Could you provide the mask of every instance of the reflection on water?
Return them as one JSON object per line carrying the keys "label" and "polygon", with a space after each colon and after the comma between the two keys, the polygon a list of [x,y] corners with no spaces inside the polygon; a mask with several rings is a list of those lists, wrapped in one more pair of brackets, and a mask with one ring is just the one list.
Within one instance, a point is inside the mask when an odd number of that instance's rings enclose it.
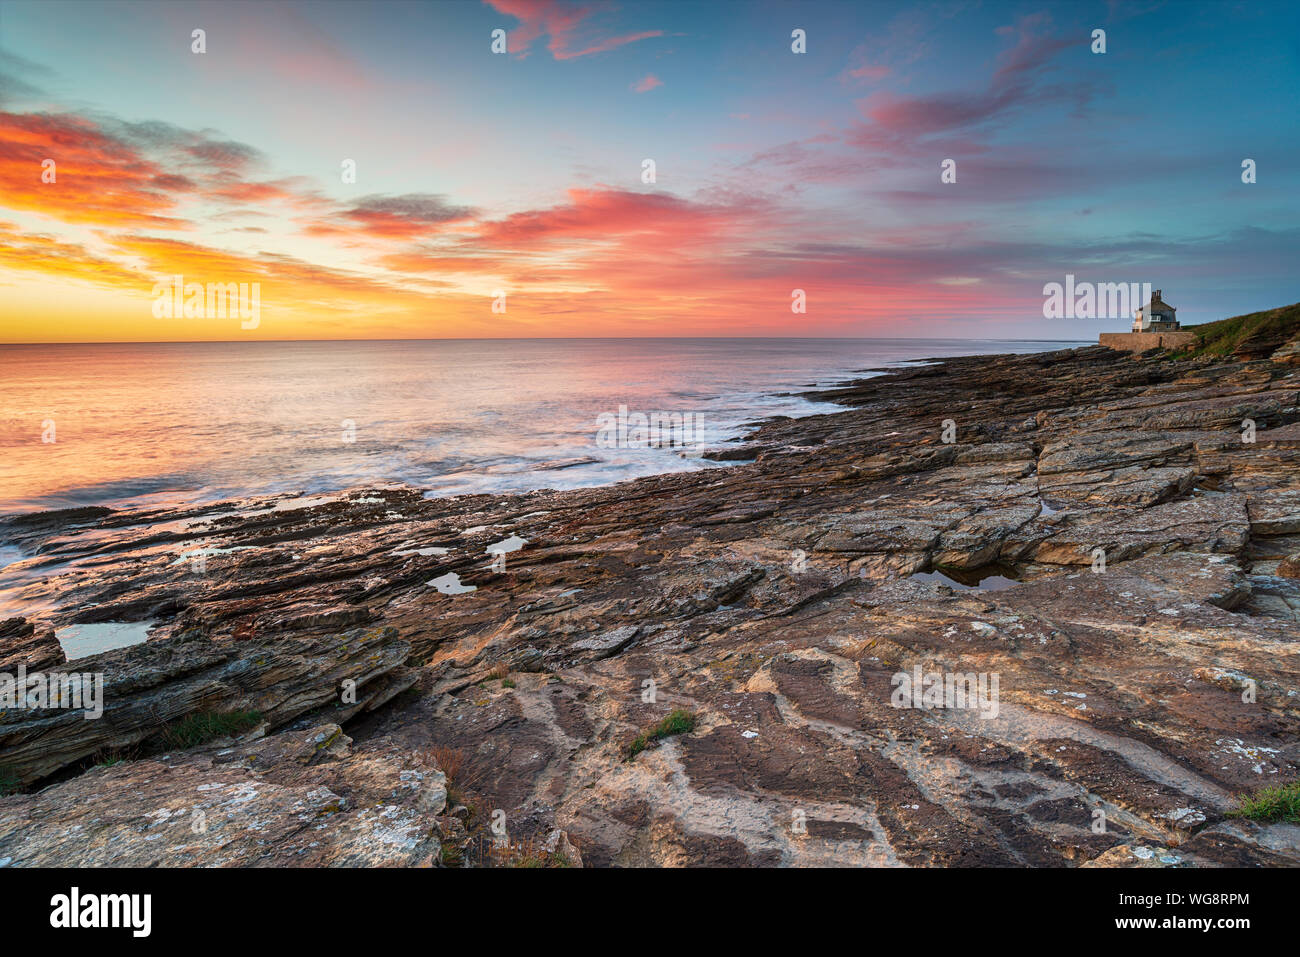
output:
{"label": "reflection on water", "polygon": [[57,629],[56,636],[68,661],[86,657],[115,649],[142,643],[146,640],[148,632],[155,623],[151,621],[138,622],[110,622],[73,625]]}
{"label": "reflection on water", "polygon": [[[697,413],[703,420],[706,445],[738,438],[745,423],[771,415],[799,415],[836,408],[777,393],[844,381],[855,371],[922,357],[1061,348],[1063,343],[930,340],[647,339],[639,340],[503,340],[54,345],[0,346],[0,458],[4,463],[0,513],[95,504],[172,504],[269,493],[322,494],[362,485],[406,484],[445,494],[590,486],[648,474],[719,466],[666,449],[599,447],[596,418],[625,404],[630,411]],[[41,441],[51,422],[53,442]]]}
{"label": "reflection on water", "polygon": [[449,572],[441,576],[430,580],[427,584],[434,587],[442,594],[455,595],[476,591],[478,586],[461,584],[458,573]]}
{"label": "reflection on water", "polygon": [[909,577],[914,580],[927,581],[945,585],[959,591],[994,591],[1003,590],[1019,584],[1017,571],[1009,565],[998,563],[974,569],[958,569],[945,567],[942,571],[915,573]]}

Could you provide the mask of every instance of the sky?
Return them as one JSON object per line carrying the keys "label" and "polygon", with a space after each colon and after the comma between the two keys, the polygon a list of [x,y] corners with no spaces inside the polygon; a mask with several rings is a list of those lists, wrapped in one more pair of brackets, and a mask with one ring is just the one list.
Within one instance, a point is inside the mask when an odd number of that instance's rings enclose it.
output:
{"label": "sky", "polygon": [[[595,2],[196,3],[192,2],[0,2],[0,342],[663,336],[941,337],[1086,339],[1129,327],[1129,318],[1044,318],[1046,283],[1152,283],[1186,325],[1300,301],[1300,4],[1285,2],[962,2],[913,3]],[[258,283],[258,317],[157,315],[158,284]],[[1254,160],[1255,182],[1242,182],[1244,160]],[[505,30],[504,51],[493,52],[494,30]]]}

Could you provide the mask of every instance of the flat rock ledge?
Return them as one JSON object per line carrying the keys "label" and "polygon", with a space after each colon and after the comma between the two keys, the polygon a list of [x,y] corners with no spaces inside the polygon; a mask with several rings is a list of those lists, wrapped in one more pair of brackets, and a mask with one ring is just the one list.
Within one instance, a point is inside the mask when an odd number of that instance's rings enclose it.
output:
{"label": "flat rock ledge", "polygon": [[88,719],[84,708],[35,707],[0,710],[0,754],[8,773],[23,783],[37,781],[89,758],[111,755],[155,738],[169,724],[199,713],[257,712],[267,727],[279,727],[310,711],[333,705],[347,717],[383,702],[415,683],[417,674],[401,667],[411,651],[408,643],[398,640],[394,627],[355,630],[336,636],[243,641],[210,639],[199,635],[184,635],[75,660],[44,670],[45,675],[103,675],[103,717]]}
{"label": "flat rock ledge", "polygon": [[[0,667],[104,672],[105,716],[14,710],[0,716],[0,763],[19,790],[0,800],[0,865],[301,864],[600,866],[1298,866],[1300,828],[1233,817],[1236,797],[1300,774],[1300,367],[1285,358],[1173,360],[1094,347],[1039,355],[960,358],[893,371],[817,394],[845,411],[758,425],[735,462],[594,489],[428,499],[415,489],[361,489],[313,500],[287,496],[171,510],[51,512],[7,521],[0,534],[28,557],[10,568],[32,613],[0,625]],[[167,753],[157,747],[159,729],[192,713],[258,710],[264,724],[243,737]],[[152,622],[147,643],[64,664],[52,632],[71,624]],[[998,683],[984,702],[899,701],[898,675],[917,671]],[[689,731],[654,732],[673,711],[690,712]],[[509,853],[494,855],[492,821],[503,821]],[[523,546],[496,559],[491,545],[520,538]]]}

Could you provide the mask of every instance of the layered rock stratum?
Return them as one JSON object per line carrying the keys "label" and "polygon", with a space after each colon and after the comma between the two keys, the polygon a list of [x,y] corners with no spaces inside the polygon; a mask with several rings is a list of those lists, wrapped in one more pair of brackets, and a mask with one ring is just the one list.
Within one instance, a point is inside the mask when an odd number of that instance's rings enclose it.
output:
{"label": "layered rock stratum", "polygon": [[[0,863],[15,865],[539,864],[548,865],[1294,866],[1300,863],[1300,827],[1230,816],[1236,795],[1296,779],[1300,750],[1300,368],[1285,346],[1261,358],[1133,356],[1097,347],[1035,355],[961,358],[896,370],[820,394],[844,412],[765,422],[748,437],[745,461],[592,489],[430,499],[411,489],[360,489],[323,501],[267,498],[174,510],[83,509],[10,519],[2,534],[32,557],[17,566],[26,616],[0,625],[0,667],[105,673],[104,717],[28,709],[0,712],[0,764],[20,790],[0,800]],[[996,675],[996,707],[896,707],[896,674]],[[64,664],[53,630],[73,623],[154,621],[148,642]],[[196,712],[257,712],[259,727],[242,735],[169,752],[164,728]],[[692,730],[632,742],[676,710],[694,716]]]}

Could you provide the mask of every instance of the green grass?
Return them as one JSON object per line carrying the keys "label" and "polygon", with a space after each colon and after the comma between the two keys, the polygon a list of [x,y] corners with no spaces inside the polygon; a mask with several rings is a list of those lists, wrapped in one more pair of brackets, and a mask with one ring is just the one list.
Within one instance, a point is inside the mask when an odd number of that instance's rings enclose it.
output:
{"label": "green grass", "polygon": [[1300,333],[1300,303],[1203,324],[1183,327],[1185,331],[1194,332],[1199,339],[1194,346],[1176,351],[1173,358],[1186,358],[1203,355],[1214,356],[1229,356],[1239,351],[1258,356],[1266,356],[1282,344]]}
{"label": "green grass", "polygon": [[451,842],[441,844],[440,858],[443,865],[449,867],[460,867],[463,863],[463,854],[460,848]]}
{"label": "green grass", "polygon": [[190,748],[217,738],[238,735],[255,727],[262,721],[262,715],[256,711],[234,711],[230,712],[202,712],[188,716],[165,727],[161,732],[161,739],[167,747],[178,749]]}
{"label": "green grass", "polygon": [[629,760],[647,748],[650,743],[667,737],[689,733],[694,730],[696,723],[695,714],[682,709],[675,709],[655,725],[639,734],[629,746]]}
{"label": "green grass", "polygon": [[6,796],[12,794],[17,793],[21,786],[19,779],[10,766],[6,765],[0,765],[0,797]]}
{"label": "green grass", "polygon": [[516,682],[512,679],[506,678],[501,681],[501,686],[504,688],[516,688]]}
{"label": "green grass", "polygon": [[1247,818],[1265,822],[1279,822],[1300,823],[1300,779],[1287,784],[1265,787],[1251,796],[1241,795],[1238,799],[1238,807],[1228,813],[1229,817]]}
{"label": "green grass", "polygon": [[570,868],[574,865],[566,855],[560,852],[549,854],[542,852],[526,853],[508,863],[507,867],[522,869],[553,868]]}

